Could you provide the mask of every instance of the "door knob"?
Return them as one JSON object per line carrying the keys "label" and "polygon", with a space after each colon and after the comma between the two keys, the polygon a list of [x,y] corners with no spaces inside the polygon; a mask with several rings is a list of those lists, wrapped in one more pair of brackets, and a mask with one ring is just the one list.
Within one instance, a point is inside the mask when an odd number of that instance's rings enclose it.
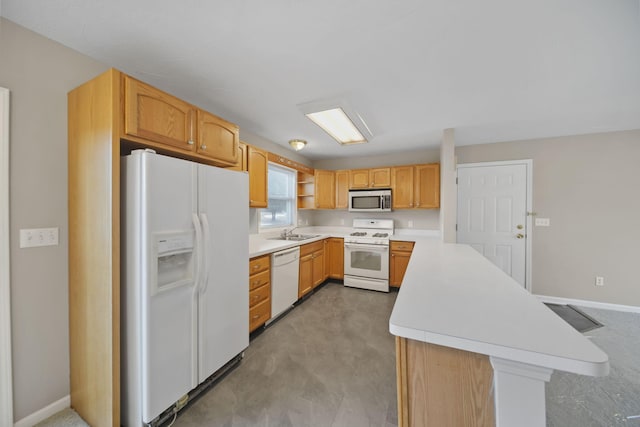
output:
{"label": "door knob", "polygon": [[517,227],[517,229],[521,230],[522,229],[525,227],[521,224],[518,224]]}
{"label": "door knob", "polygon": [[525,237],[523,234],[519,233],[515,236],[519,239],[521,239]]}

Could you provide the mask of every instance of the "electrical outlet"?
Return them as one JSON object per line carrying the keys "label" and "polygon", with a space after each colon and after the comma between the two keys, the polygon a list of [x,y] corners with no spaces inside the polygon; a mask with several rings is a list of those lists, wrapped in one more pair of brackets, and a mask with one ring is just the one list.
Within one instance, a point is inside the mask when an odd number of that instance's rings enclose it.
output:
{"label": "electrical outlet", "polygon": [[413,228],[413,222],[414,221],[410,220],[408,222],[408,228]]}
{"label": "electrical outlet", "polygon": [[596,276],[595,281],[595,285],[598,286],[604,286],[604,277],[600,276]]}
{"label": "electrical outlet", "polygon": [[20,229],[20,248],[48,246],[58,245],[59,241],[59,228],[43,228],[41,229]]}
{"label": "electrical outlet", "polygon": [[340,219],[340,225],[345,225],[345,221],[342,217],[342,219]]}
{"label": "electrical outlet", "polygon": [[550,219],[548,218],[536,218],[535,221],[535,225],[538,226],[546,226],[546,227],[550,226]]}

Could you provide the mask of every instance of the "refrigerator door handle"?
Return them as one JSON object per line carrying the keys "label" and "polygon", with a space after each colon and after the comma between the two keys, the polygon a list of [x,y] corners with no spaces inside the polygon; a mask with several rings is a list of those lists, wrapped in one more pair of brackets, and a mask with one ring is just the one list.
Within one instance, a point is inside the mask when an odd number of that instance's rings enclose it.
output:
{"label": "refrigerator door handle", "polygon": [[204,243],[204,249],[202,258],[203,264],[203,270],[204,274],[200,290],[200,294],[205,293],[207,289],[210,270],[210,266],[211,262],[209,258],[211,255],[211,236],[209,222],[206,213],[200,213],[200,220],[202,224],[203,230],[202,230],[204,237],[203,239]]}
{"label": "refrigerator door handle", "polygon": [[203,235],[201,224],[197,214],[193,212],[192,217],[192,221],[194,226],[196,239],[195,276],[194,280],[195,284],[195,289],[197,289],[201,286],[200,284],[202,276],[202,266],[203,262],[202,257],[203,257],[202,253]]}

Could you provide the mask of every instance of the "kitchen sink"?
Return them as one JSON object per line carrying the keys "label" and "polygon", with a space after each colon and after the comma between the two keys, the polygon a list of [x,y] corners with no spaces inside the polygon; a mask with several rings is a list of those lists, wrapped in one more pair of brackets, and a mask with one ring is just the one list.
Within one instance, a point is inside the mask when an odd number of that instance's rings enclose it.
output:
{"label": "kitchen sink", "polygon": [[317,237],[320,235],[294,234],[290,234],[292,235],[288,235],[285,237],[281,236],[269,238],[268,240],[275,240],[296,241],[301,241]]}

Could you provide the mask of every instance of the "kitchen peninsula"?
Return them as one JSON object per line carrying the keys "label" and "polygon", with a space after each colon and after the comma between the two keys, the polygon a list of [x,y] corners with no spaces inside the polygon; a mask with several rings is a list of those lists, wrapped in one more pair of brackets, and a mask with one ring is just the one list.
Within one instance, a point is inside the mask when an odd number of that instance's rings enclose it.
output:
{"label": "kitchen peninsula", "polygon": [[524,289],[510,277],[468,245],[442,243],[438,239],[417,239],[410,262],[390,319],[390,331],[396,338],[398,393],[398,426],[545,426],[545,385],[554,369],[588,376],[603,376],[609,373],[608,356]]}

